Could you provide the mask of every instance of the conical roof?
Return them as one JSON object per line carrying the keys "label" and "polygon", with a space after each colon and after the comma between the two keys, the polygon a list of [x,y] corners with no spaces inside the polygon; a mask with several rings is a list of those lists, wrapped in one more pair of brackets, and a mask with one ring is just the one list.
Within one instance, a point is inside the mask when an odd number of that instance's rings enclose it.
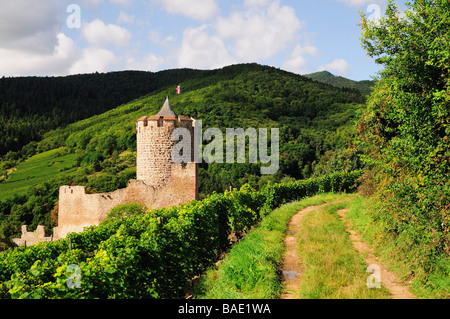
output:
{"label": "conical roof", "polygon": [[163,117],[175,117],[177,116],[175,112],[172,110],[168,97],[166,97],[166,100],[162,108],[158,114],[156,114],[156,116]]}

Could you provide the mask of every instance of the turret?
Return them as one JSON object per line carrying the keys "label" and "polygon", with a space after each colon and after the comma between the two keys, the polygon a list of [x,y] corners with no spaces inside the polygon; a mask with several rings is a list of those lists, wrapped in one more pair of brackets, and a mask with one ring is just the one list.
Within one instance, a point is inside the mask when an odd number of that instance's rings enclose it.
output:
{"label": "turret", "polygon": [[178,127],[182,127],[187,129],[191,132],[192,142],[193,140],[193,119],[185,116],[178,116],[173,110],[167,97],[162,109],[156,115],[147,117],[148,116],[141,117],[137,122],[137,161],[136,166],[137,180],[141,180],[146,184],[155,187],[160,187],[169,183],[171,178],[172,150],[177,142],[171,139],[172,132]]}

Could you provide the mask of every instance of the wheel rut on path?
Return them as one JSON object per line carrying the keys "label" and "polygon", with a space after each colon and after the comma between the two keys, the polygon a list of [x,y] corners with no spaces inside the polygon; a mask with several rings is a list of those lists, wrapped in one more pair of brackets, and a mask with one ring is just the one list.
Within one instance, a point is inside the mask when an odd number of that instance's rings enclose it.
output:
{"label": "wheel rut on path", "polygon": [[300,265],[297,252],[298,248],[297,241],[297,236],[303,217],[323,205],[319,206],[310,206],[300,211],[295,215],[291,219],[288,226],[287,236],[286,236],[284,241],[285,247],[284,261],[282,269],[284,277],[283,283],[285,290],[284,294],[280,296],[280,299],[297,299],[296,294],[299,290],[301,282],[301,277],[304,271],[304,266]]}
{"label": "wheel rut on path", "polygon": [[352,243],[360,255],[367,256],[363,259],[368,266],[372,265],[376,265],[380,270],[379,277],[381,284],[385,286],[389,291],[391,295],[392,299],[417,299],[409,290],[407,286],[402,285],[395,274],[390,271],[386,269],[385,265],[375,255],[373,250],[362,240],[361,235],[352,229],[347,219],[346,213],[348,212],[348,209],[343,209],[337,211],[343,222],[349,234]]}
{"label": "wheel rut on path", "polygon": [[[283,284],[284,288],[284,292],[279,299],[295,299],[299,298],[298,293],[301,283],[301,279],[306,267],[299,262],[298,253],[297,235],[304,216],[317,209],[331,203],[328,203],[317,206],[310,206],[300,211],[295,215],[291,219],[288,226],[287,235],[284,240],[285,247],[284,260],[283,265],[281,269],[284,276]],[[360,255],[365,256],[363,259],[367,265],[375,265],[379,267],[381,284],[385,286],[390,292],[392,299],[417,299],[409,290],[409,288],[401,284],[396,275],[390,271],[386,269],[385,265],[375,255],[373,250],[364,242],[359,234],[352,229],[346,217],[347,209],[342,209],[337,211],[343,222],[353,245]]]}

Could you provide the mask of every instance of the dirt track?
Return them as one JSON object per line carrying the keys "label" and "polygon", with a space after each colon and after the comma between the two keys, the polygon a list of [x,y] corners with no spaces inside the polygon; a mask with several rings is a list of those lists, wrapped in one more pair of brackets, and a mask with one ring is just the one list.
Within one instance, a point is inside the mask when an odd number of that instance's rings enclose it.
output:
{"label": "dirt track", "polygon": [[385,265],[375,255],[373,250],[363,241],[362,242],[361,236],[352,229],[346,217],[347,209],[339,210],[338,209],[338,213],[342,219],[346,228],[350,235],[349,235],[353,245],[357,250],[360,255],[366,256],[364,260],[368,266],[371,265],[377,265],[380,270],[380,274],[381,284],[387,288],[390,291],[392,299],[417,299],[409,290],[407,286],[402,285],[396,275],[390,271],[386,269]]}
{"label": "dirt track", "polygon": [[[321,206],[310,206],[300,211],[292,217],[288,227],[287,235],[284,242],[285,246],[284,263],[282,269],[284,275],[284,279],[283,283],[285,288],[285,293],[279,298],[284,299],[295,299],[299,297],[296,294],[300,288],[302,274],[304,273],[304,266],[300,265],[297,253],[297,236],[303,217]],[[338,212],[348,232],[353,245],[361,256],[367,256],[363,258],[367,265],[375,265],[379,267],[381,284],[389,290],[393,299],[417,299],[406,286],[402,285],[394,273],[388,271],[384,265],[374,254],[373,250],[362,241],[361,236],[354,231],[349,225],[346,215],[347,210],[338,210]]]}

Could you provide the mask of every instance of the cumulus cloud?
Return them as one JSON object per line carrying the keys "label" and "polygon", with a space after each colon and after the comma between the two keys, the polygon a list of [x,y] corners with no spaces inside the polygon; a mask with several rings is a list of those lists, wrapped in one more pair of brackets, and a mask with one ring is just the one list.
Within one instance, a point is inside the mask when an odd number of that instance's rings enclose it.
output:
{"label": "cumulus cloud", "polygon": [[135,19],[135,15],[131,15],[126,13],[122,11],[120,11],[119,16],[117,20],[118,23],[133,23]]}
{"label": "cumulus cloud", "polygon": [[350,67],[350,65],[346,60],[342,59],[337,59],[332,62],[328,64],[320,66],[317,70],[318,71],[322,71],[327,70],[335,73],[340,76],[345,75],[348,71]]}
{"label": "cumulus cloud", "polygon": [[244,6],[249,7],[261,6],[265,6],[272,0],[244,0]]}
{"label": "cumulus cloud", "polygon": [[210,19],[216,15],[220,11],[219,7],[214,0],[159,0],[167,11],[172,14],[180,14],[193,19],[203,21]]}
{"label": "cumulus cloud", "polygon": [[151,72],[157,71],[159,70],[161,66],[165,63],[165,59],[162,57],[158,56],[154,54],[149,54],[142,59],[138,59],[134,57],[128,57],[126,60],[126,69],[132,70],[153,71]]}
{"label": "cumulus cloud", "polygon": [[232,42],[232,51],[235,57],[242,61],[247,61],[258,62],[272,57],[281,51],[285,49],[288,44],[295,40],[298,31],[301,27],[301,23],[296,16],[295,11],[292,7],[285,6],[281,7],[278,1],[253,0],[246,3],[257,3],[261,5],[256,8],[252,8],[239,12],[233,12],[228,18],[220,17],[216,24],[217,33],[221,37]]}
{"label": "cumulus cloud", "polygon": [[82,50],[82,54],[80,59],[78,59],[70,69],[69,74],[77,74],[99,72],[106,72],[113,71],[119,69],[121,64],[119,58],[117,58],[113,52],[102,48],[90,47]]}
{"label": "cumulus cloud", "polygon": [[110,0],[112,3],[128,6],[132,4],[133,0]]}
{"label": "cumulus cloud", "polygon": [[58,13],[63,8],[58,0],[39,1],[17,0],[2,0],[0,14],[0,47],[30,52],[38,52],[47,54],[53,52],[59,41],[57,36],[61,26],[64,22]]}
{"label": "cumulus cloud", "polygon": [[75,60],[81,56],[81,52],[72,39],[60,31],[65,22],[65,9],[63,1],[55,0],[39,1],[17,0],[2,0],[0,15],[0,74],[10,76],[35,75],[63,75],[68,73]]}
{"label": "cumulus cloud", "polygon": [[180,67],[201,68],[199,69],[208,68],[219,68],[233,63],[234,61],[227,51],[224,42],[218,36],[210,35],[207,31],[208,26],[205,24],[197,28],[189,28],[184,31],[182,43],[178,56],[178,66]]}
{"label": "cumulus cloud", "polygon": [[84,23],[82,29],[82,33],[83,37],[87,40],[90,45],[95,46],[102,46],[111,44],[119,47],[124,46],[129,46],[132,35],[127,29],[113,24],[105,24],[101,19],[96,19],[89,23]]}
{"label": "cumulus cloud", "polygon": [[287,71],[299,74],[304,74],[308,72],[308,62],[304,55],[309,55],[315,57],[317,56],[319,52],[317,48],[313,46],[309,45],[304,47],[298,44],[291,53],[283,64],[281,68]]}
{"label": "cumulus cloud", "polygon": [[65,75],[69,72],[73,62],[80,57],[81,53],[73,41],[62,33],[58,33],[57,36],[57,44],[53,52],[47,54],[38,52],[33,52],[21,50],[0,48],[0,71],[2,75],[11,76],[46,75],[52,75],[56,76],[61,75]]}

